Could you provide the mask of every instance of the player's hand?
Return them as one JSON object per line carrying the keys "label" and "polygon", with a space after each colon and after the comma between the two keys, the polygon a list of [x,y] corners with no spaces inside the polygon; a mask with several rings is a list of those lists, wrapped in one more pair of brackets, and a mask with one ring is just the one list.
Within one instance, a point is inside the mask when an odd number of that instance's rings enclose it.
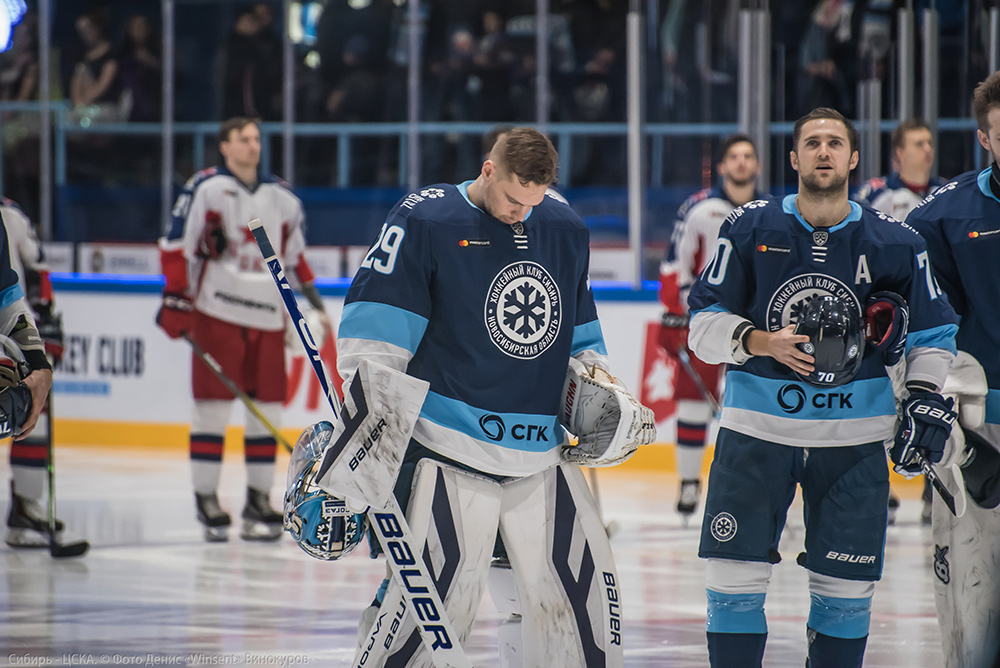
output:
{"label": "player's hand", "polygon": [[208,210],[205,216],[205,226],[200,240],[198,246],[197,254],[201,257],[208,259],[215,259],[220,257],[225,251],[227,247],[227,241],[221,215],[218,211]]}
{"label": "player's hand", "polygon": [[957,416],[954,410],[954,399],[950,397],[946,399],[939,394],[931,392],[915,392],[910,395],[903,404],[898,426],[889,454],[897,472],[912,475],[920,472],[921,467],[915,460],[913,453],[918,452],[926,459],[933,463],[940,462],[943,456],[946,443]]}
{"label": "player's hand", "polygon": [[747,339],[747,347],[749,354],[761,356],[768,356],[785,365],[802,375],[808,375],[814,371],[815,358],[801,350],[798,345],[809,341],[809,336],[801,334],[795,334],[795,325],[791,324],[773,333],[758,329],[751,331]]}
{"label": "player's hand", "polygon": [[24,385],[28,388],[31,394],[32,401],[30,414],[21,426],[21,432],[15,436],[13,440],[21,440],[26,437],[32,432],[45,405],[52,385],[53,373],[48,369],[31,371],[31,373],[23,381]]}
{"label": "player's hand", "polygon": [[164,293],[162,304],[156,316],[156,323],[172,339],[180,338],[191,329],[193,308],[192,302],[186,295],[174,293]]}
{"label": "player's hand", "polygon": [[658,339],[659,344],[670,357],[677,357],[679,350],[687,347],[690,315],[684,314],[676,314],[667,312],[663,314]]}

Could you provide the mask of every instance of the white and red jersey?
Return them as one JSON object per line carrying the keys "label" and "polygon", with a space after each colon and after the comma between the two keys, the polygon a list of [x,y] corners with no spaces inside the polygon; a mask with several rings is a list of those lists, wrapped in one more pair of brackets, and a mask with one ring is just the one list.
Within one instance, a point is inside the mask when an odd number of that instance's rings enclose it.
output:
{"label": "white and red jersey", "polygon": [[[689,197],[679,208],[672,232],[670,246],[660,269],[661,286],[660,299],[668,313],[679,314],[687,313],[687,295],[693,282],[713,255],[720,228],[727,217],[736,207],[720,187],[700,191]],[[764,194],[755,192],[754,199],[767,198]]]}
{"label": "white and red jersey", "polygon": [[869,206],[900,221],[904,221],[911,211],[915,208],[930,194],[946,183],[941,178],[931,177],[928,183],[922,187],[915,186],[908,184],[901,179],[898,173],[893,172],[885,177],[877,177],[869,180],[859,188],[853,199],[858,202]]}
{"label": "white and red jersey", "polygon": [[[267,331],[280,330],[284,325],[284,309],[281,298],[248,226],[250,220],[257,218],[261,220],[270,239],[276,240],[275,247],[286,270],[301,283],[311,282],[314,277],[303,255],[305,249],[304,218],[301,202],[282,181],[274,177],[262,177],[254,189],[249,189],[226,168],[221,166],[201,171],[188,181],[175,205],[170,229],[160,241],[162,269],[166,278],[166,292],[187,294],[197,310],[226,322]],[[219,225],[224,232],[227,247],[218,258],[207,258],[203,244],[207,225]]]}
{"label": "white and red jersey", "polygon": [[[10,263],[13,270],[17,272],[20,285],[33,309],[39,303],[52,303],[52,290],[49,278],[49,269],[45,259],[43,250],[30,220],[14,201],[6,198],[0,198],[0,208],[6,228],[10,252]],[[26,271],[33,273],[32,280],[28,281]]]}

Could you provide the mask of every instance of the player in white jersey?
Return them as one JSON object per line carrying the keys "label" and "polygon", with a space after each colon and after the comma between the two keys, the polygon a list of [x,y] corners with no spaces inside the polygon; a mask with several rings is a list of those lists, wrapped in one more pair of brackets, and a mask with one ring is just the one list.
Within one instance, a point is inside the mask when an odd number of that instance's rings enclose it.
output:
{"label": "player in white jersey", "polygon": [[[903,222],[910,212],[929,194],[944,184],[943,180],[932,175],[935,151],[931,129],[923,119],[915,118],[901,122],[891,135],[892,155],[892,170],[888,176],[872,178],[858,189],[853,199]],[[923,495],[923,508],[921,517],[923,524],[930,524],[932,491],[930,483],[925,480]],[[889,505],[889,523],[893,525],[899,504],[899,498],[890,490]]]}
{"label": "player in white jersey", "polygon": [[[201,171],[189,180],[175,205],[171,225],[160,242],[161,262],[166,284],[157,323],[172,339],[187,335],[220,363],[225,374],[258,403],[259,410],[274,425],[279,425],[286,388],[284,345],[284,308],[248,226],[249,220],[260,218],[304,294],[321,315],[324,334],[332,330],[305,257],[304,215],[300,201],[278,177],[259,174],[260,133],[255,119],[233,118],[221,124],[219,146],[225,165]],[[192,386],[194,397],[190,450],[198,519],[204,526],[207,541],[226,540],[231,517],[220,508],[217,496],[225,432],[234,396],[192,351]],[[281,516],[270,507],[268,495],[272,482],[276,448],[276,438],[248,410],[244,438],[247,473],[247,494],[241,536],[248,540],[275,540],[281,536]]]}
{"label": "player in white jersey", "polygon": [[927,240],[929,259],[939,283],[960,317],[957,339],[960,363],[953,366],[945,390],[958,398],[959,427],[954,429],[940,469],[966,511],[960,517],[950,512],[936,497],[932,506],[932,521],[935,598],[947,668],[1000,667],[1000,354],[1000,310],[996,307],[1000,288],[1000,72],[994,72],[974,90],[972,109],[977,122],[979,144],[990,153],[990,166],[961,174],[930,196],[910,214],[907,222]]}
{"label": "player in white jersey", "polygon": [[[49,406],[46,400],[35,428],[31,433],[12,443],[10,451],[11,479],[11,505],[7,520],[8,531],[5,542],[12,547],[49,547],[48,523],[40,504],[45,488],[45,475],[51,436],[48,417]],[[51,364],[58,364],[63,350],[63,334],[61,320],[53,311],[53,294],[43,251],[30,220],[12,200],[1,198],[0,206],[7,235],[10,265],[17,274],[19,287],[25,295]],[[62,528],[62,522],[57,521],[57,528]]]}
{"label": "player in white jersey", "polygon": [[[673,395],[677,403],[677,465],[680,482],[677,511],[686,517],[695,513],[700,497],[701,475],[709,425],[713,417],[713,409],[703,392],[717,393],[724,367],[706,364],[696,357],[686,356],[691,367],[679,360],[687,349],[688,319],[687,295],[692,284],[711,257],[721,225],[734,208],[767,196],[757,190],[756,183],[760,168],[754,143],[748,135],[736,134],[726,139],[721,148],[717,169],[722,185],[700,191],[687,199],[678,210],[667,255],[660,268],[661,286],[659,296],[665,310],[662,320],[659,341],[666,353],[679,362]],[[699,375],[701,384],[691,377],[691,370]]]}

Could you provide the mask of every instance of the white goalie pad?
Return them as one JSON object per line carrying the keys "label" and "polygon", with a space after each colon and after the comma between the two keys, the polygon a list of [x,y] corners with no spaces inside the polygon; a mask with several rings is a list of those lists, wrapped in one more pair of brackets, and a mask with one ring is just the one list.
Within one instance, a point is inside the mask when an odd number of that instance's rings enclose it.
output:
{"label": "white goalie pad", "polygon": [[498,591],[500,600],[515,600],[521,616],[519,665],[525,668],[549,668],[553,666],[617,668],[623,666],[620,587],[611,547],[594,499],[579,467],[566,463],[531,476],[504,482],[500,529],[516,583],[516,596]]}
{"label": "white goalie pad", "polygon": [[[412,530],[416,557],[425,559],[455,633],[462,642],[467,637],[483,595],[499,522],[501,487],[495,481],[425,458],[418,463],[415,471],[407,518]],[[379,668],[386,665],[424,668],[436,665],[421,640],[416,627],[418,620],[432,617],[418,591],[409,591],[415,602],[413,606],[407,604],[399,582],[403,582],[412,589],[420,589],[418,581],[404,568],[402,579],[392,579],[368,636],[362,642],[352,665]]]}
{"label": "white goalie pad", "polygon": [[418,416],[429,386],[426,382],[367,359],[361,362],[350,384],[339,419],[335,422],[331,445],[326,450],[316,477],[317,484],[339,498],[344,499],[347,508],[355,512],[364,512],[368,507],[383,508],[389,499]]}
{"label": "white goalie pad", "polygon": [[588,367],[577,359],[570,358],[562,396],[559,418],[564,427],[578,439],[578,444],[563,449],[563,458],[567,461],[588,467],[601,467],[617,465],[631,457],[640,445],[651,443],[656,437],[655,419],[652,410],[640,404],[616,379],[596,365]]}

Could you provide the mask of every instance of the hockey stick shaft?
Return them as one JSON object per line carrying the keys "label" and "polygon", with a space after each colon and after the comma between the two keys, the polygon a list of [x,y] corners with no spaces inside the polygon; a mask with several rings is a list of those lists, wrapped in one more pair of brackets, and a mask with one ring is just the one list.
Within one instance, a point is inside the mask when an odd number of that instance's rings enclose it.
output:
{"label": "hockey stick shaft", "polygon": [[[367,513],[371,520],[394,577],[401,591],[408,610],[420,630],[421,638],[435,666],[442,668],[471,668],[472,664],[466,657],[422,556],[422,551],[417,549],[409,526],[395,497],[390,495],[387,507],[381,510],[369,509]],[[323,391],[334,413],[339,416],[343,409],[321,358],[319,348],[299,308],[294,294],[261,221],[253,218],[249,226],[301,340]],[[421,604],[419,608],[413,603],[415,598]],[[433,617],[433,624],[423,623]]]}
{"label": "hockey stick shaft", "polygon": [[914,451],[913,456],[919,465],[921,470],[953,515],[958,516],[956,502],[954,496],[947,488],[941,480],[934,466],[918,451]]}
{"label": "hockey stick shaft", "polygon": [[292,452],[292,446],[262,412],[250,396],[241,390],[232,379],[227,376],[218,361],[191,338],[186,332],[183,337],[191,346],[194,352],[201,360],[227,388],[235,397],[241,400],[252,414],[274,437],[277,442],[281,443],[288,452]]}
{"label": "hockey stick shaft", "polygon": [[81,556],[89,550],[89,543],[85,540],[77,540],[66,544],[58,542],[57,535],[54,462],[54,444],[52,390],[50,389],[47,399],[46,415],[47,433],[47,466],[48,488],[47,513],[50,555],[55,558]]}
{"label": "hockey stick shaft", "polygon": [[709,405],[716,419],[721,416],[721,407],[713,394],[707,387],[704,381],[694,368],[688,351],[684,346],[677,350],[677,355],[685,371],[690,377],[696,386],[703,398]]}

